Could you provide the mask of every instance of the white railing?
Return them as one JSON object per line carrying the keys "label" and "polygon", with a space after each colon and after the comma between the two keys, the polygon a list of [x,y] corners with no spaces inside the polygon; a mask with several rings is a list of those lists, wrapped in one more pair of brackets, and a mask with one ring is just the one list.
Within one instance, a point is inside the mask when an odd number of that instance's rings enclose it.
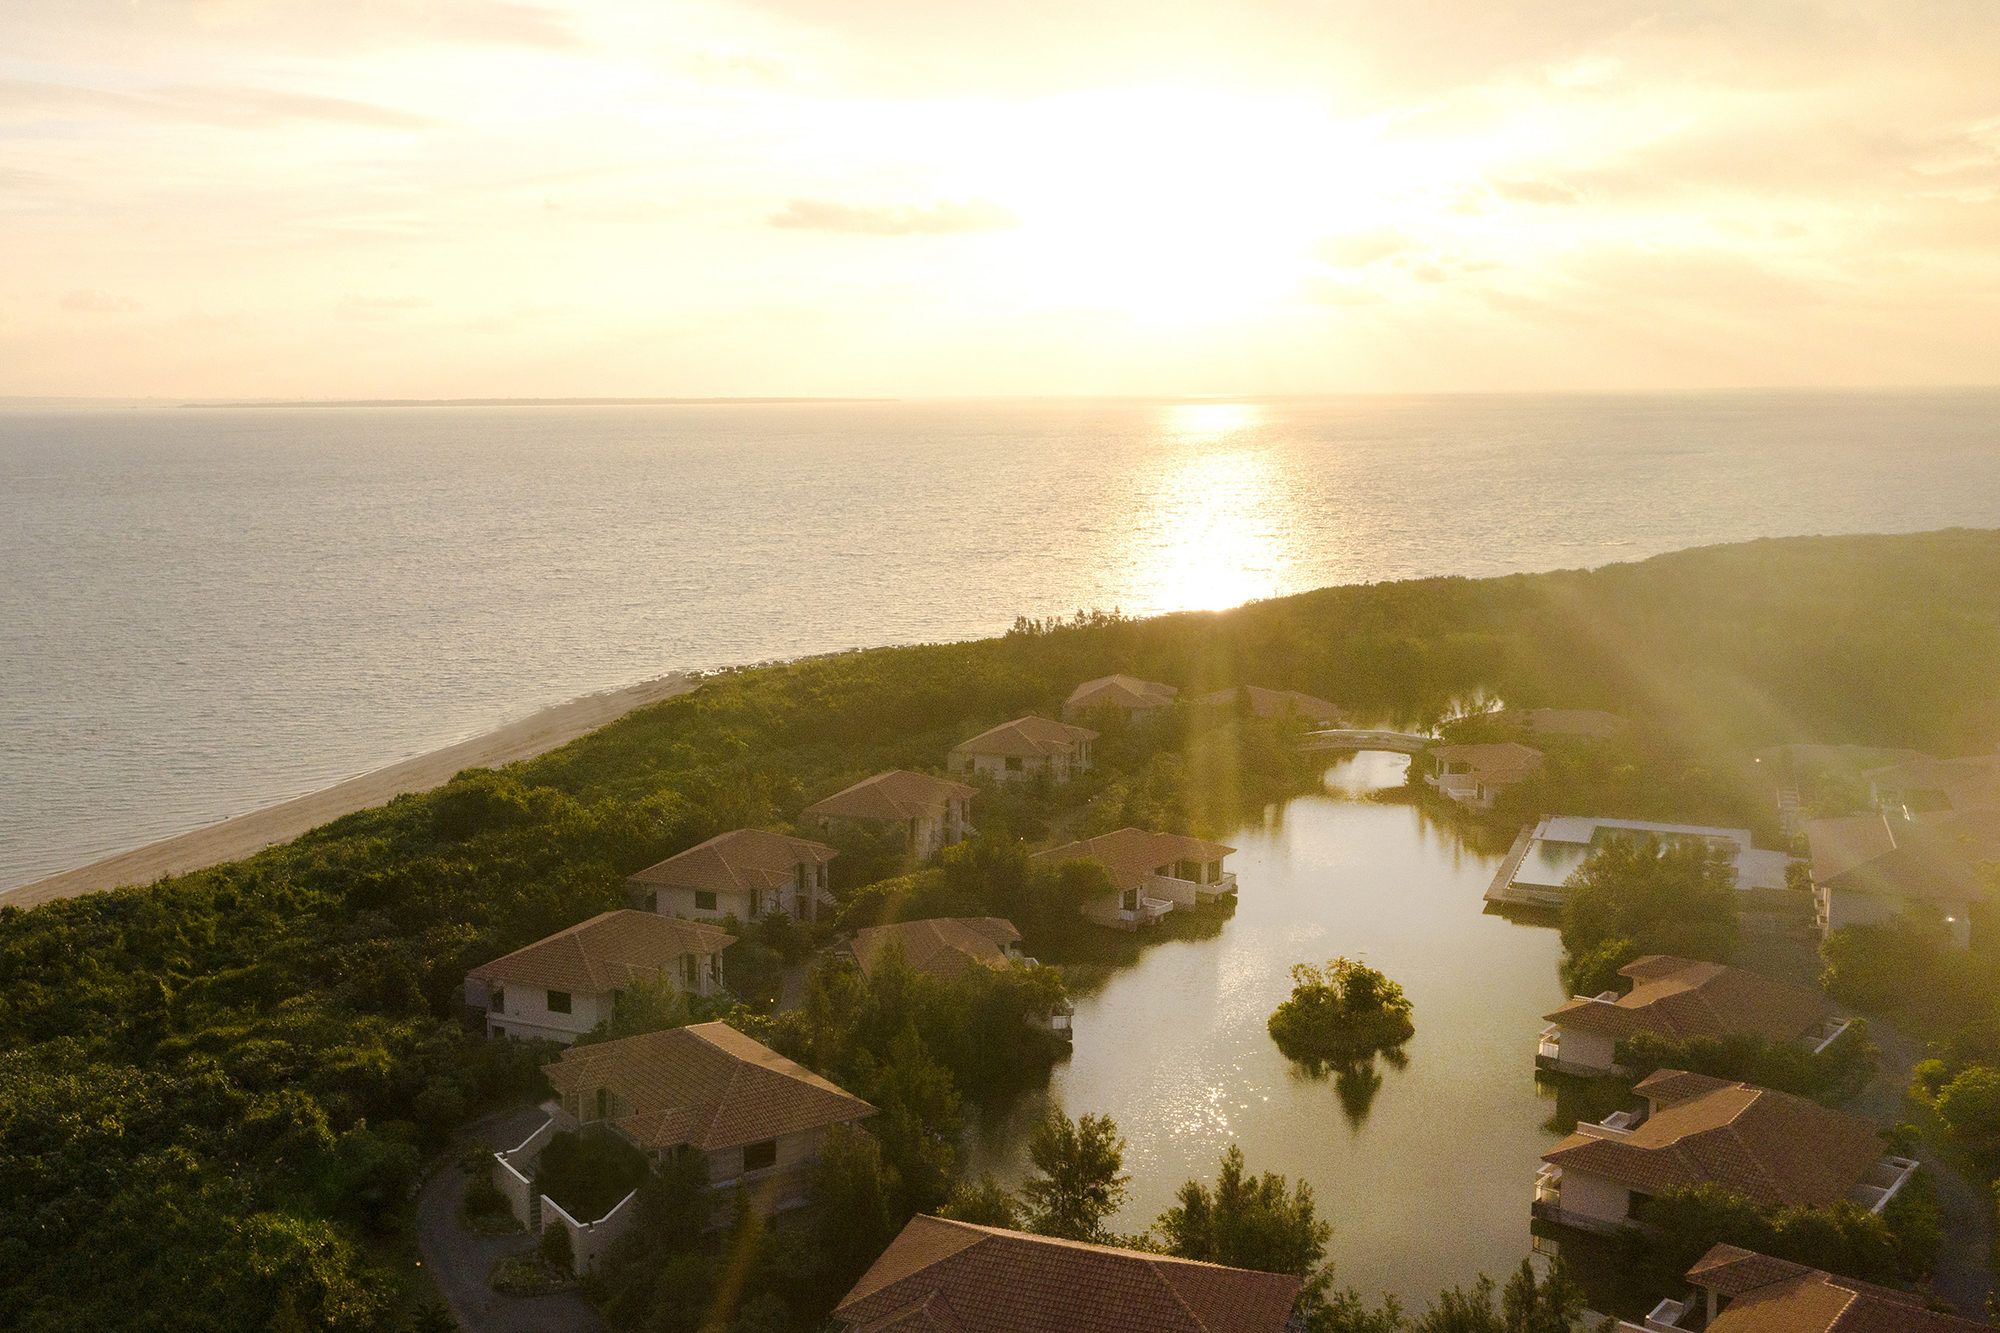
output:
{"label": "white railing", "polygon": [[1555,1024],[1549,1024],[1540,1033],[1537,1050],[1538,1058],[1556,1061],[1560,1059],[1560,1027]]}
{"label": "white railing", "polygon": [[1640,1122],[1640,1118],[1630,1111],[1619,1111],[1611,1114],[1598,1123],[1578,1123],[1576,1133],[1586,1137],[1602,1139],[1626,1138]]}
{"label": "white railing", "polygon": [[1153,919],[1166,915],[1173,910],[1175,905],[1171,899],[1142,896],[1140,901],[1142,910],[1148,911]]}
{"label": "white railing", "polygon": [[1830,1020],[1825,1024],[1823,1037],[1812,1049],[1813,1054],[1818,1055],[1824,1051],[1849,1029],[1852,1020]]}
{"label": "white railing", "polygon": [[574,1270],[577,1276],[583,1276],[593,1269],[605,1251],[636,1224],[639,1212],[635,1188],[601,1218],[591,1222],[579,1222],[547,1194],[541,1196],[544,1230],[550,1225],[562,1225],[568,1230],[571,1241]]}
{"label": "white railing", "polygon": [[1542,1164],[1535,1177],[1534,1198],[1535,1203],[1557,1206],[1560,1202],[1561,1167],[1552,1164]]}
{"label": "white railing", "polygon": [[1687,1315],[1692,1305],[1691,1301],[1662,1299],[1645,1318],[1643,1327],[1651,1333],[1680,1333],[1683,1327],[1680,1321]]}
{"label": "white railing", "polygon": [[1888,1157],[1878,1162],[1848,1196],[1851,1201],[1868,1208],[1871,1213],[1880,1213],[1915,1173],[1920,1164],[1912,1158]]}

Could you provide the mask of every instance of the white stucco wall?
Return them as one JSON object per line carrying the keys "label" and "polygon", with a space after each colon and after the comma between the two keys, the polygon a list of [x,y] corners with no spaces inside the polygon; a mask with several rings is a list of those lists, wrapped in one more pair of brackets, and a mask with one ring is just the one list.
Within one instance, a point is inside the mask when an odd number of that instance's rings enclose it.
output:
{"label": "white stucco wall", "polygon": [[548,990],[538,987],[502,987],[503,1012],[492,1011],[489,995],[486,1023],[489,1034],[496,1031],[510,1037],[551,1039],[569,1044],[611,1016],[614,1000],[610,993],[571,993],[571,1013],[563,1014],[548,1009]]}
{"label": "white stucco wall", "polygon": [[1558,1024],[1559,1058],[1564,1064],[1609,1072],[1615,1063],[1615,1040],[1607,1034],[1570,1028]]}
{"label": "white stucco wall", "polygon": [[1560,1186],[1560,1206],[1563,1212],[1599,1220],[1607,1224],[1624,1225],[1627,1221],[1631,1195],[1627,1188],[1602,1177],[1564,1167]]}

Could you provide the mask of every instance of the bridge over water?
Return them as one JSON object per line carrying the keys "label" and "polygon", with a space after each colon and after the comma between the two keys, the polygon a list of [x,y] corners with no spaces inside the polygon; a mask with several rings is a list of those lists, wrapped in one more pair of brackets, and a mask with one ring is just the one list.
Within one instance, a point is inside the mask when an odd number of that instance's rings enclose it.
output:
{"label": "bridge over water", "polygon": [[1433,737],[1380,729],[1332,729],[1309,733],[1303,747],[1308,750],[1382,750],[1414,755],[1419,754],[1437,742]]}

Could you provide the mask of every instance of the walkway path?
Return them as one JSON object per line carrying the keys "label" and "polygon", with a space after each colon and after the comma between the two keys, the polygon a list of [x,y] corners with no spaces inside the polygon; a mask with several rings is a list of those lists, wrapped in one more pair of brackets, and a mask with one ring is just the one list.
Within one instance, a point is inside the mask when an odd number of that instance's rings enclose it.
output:
{"label": "walkway path", "polygon": [[[1988,1265],[1993,1243],[1993,1210],[1986,1192],[1959,1174],[1932,1135],[1928,1135],[1915,1154],[1934,1185],[1943,1217],[1943,1239],[1931,1285],[1934,1292],[1966,1317],[1984,1319],[1987,1296],[1995,1289]],[[1870,1019],[1869,1035],[1882,1054],[1876,1079],[1846,1109],[1888,1126],[1904,1121],[1904,1095],[1914,1066],[1924,1055],[1921,1045],[1883,1020]]]}
{"label": "walkway path", "polygon": [[[463,1229],[459,1220],[468,1177],[455,1161],[433,1175],[418,1199],[418,1242],[423,1264],[458,1325],[472,1333],[602,1333],[606,1326],[596,1310],[573,1290],[539,1297],[512,1297],[493,1291],[487,1282],[492,1269],[503,1258],[532,1251],[536,1241],[525,1233],[486,1236]],[[532,1107],[481,1120],[461,1133],[461,1145],[477,1139],[511,1145],[527,1137],[543,1120],[544,1112]]]}

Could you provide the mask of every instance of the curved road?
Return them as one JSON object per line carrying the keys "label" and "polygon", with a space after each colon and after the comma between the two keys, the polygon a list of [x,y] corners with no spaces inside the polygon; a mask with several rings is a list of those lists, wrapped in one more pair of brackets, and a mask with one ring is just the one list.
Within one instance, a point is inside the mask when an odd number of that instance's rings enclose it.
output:
{"label": "curved road", "polygon": [[[603,1333],[606,1326],[599,1313],[574,1290],[530,1298],[506,1296],[491,1289],[487,1280],[493,1268],[503,1258],[532,1251],[536,1241],[525,1233],[488,1236],[467,1231],[458,1222],[468,1177],[455,1160],[432,1176],[419,1195],[417,1218],[419,1248],[424,1268],[459,1326],[473,1333]],[[545,1113],[532,1107],[483,1120],[463,1131],[453,1153],[476,1137],[507,1146],[519,1142],[541,1124]]]}

